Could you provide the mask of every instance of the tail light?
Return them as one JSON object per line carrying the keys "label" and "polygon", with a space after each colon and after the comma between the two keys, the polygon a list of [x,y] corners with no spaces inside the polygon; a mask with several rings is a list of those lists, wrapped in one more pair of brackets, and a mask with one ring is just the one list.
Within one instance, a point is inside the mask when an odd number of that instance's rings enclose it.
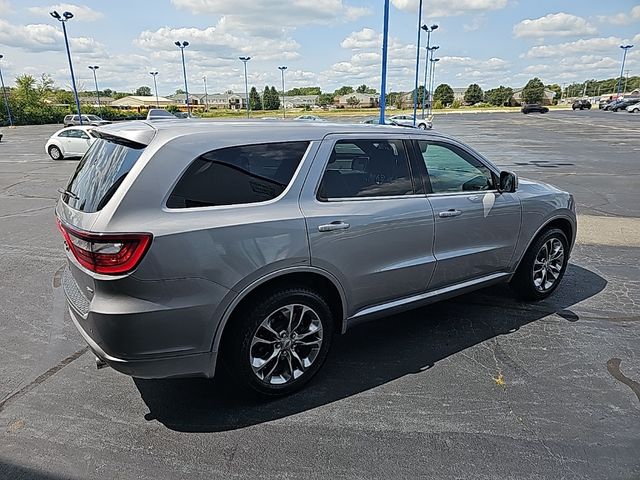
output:
{"label": "tail light", "polygon": [[78,262],[84,267],[96,273],[110,275],[121,275],[131,272],[140,262],[146,253],[151,243],[153,237],[150,233],[112,234],[90,233],[72,228],[57,219],[57,225],[63,236],[68,247]]}

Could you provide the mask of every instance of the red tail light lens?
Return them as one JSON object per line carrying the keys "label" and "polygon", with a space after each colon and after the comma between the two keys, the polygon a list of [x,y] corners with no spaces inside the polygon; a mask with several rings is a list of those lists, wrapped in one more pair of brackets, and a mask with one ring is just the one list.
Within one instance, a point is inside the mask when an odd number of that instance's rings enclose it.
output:
{"label": "red tail light lens", "polygon": [[153,237],[150,233],[117,234],[104,234],[84,232],[65,225],[57,218],[57,223],[68,247],[78,262],[87,269],[96,273],[110,275],[120,275],[128,273],[135,269],[146,253],[151,243]]}

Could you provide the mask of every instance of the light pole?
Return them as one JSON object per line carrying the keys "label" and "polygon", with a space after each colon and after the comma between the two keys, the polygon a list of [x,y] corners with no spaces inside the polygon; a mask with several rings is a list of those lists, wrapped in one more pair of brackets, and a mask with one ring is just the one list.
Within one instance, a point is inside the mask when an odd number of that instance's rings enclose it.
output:
{"label": "light pole", "polygon": [[51,16],[61,22],[63,31],[66,49],[69,65],[76,106],[80,125],[84,124],[83,123],[78,95],[70,52],[66,29],[66,22],[72,18],[73,18],[73,14],[67,11],[66,11],[61,15],[55,10],[49,13]]}
{"label": "light pole", "polygon": [[186,68],[184,53],[184,49],[189,45],[188,41],[179,42],[181,41],[176,41],[174,44],[180,48],[181,52],[183,71],[185,91],[187,110],[188,117],[190,114],[190,109],[188,89],[187,81]]}
{"label": "light pole", "polygon": [[285,82],[284,75],[285,71],[287,68],[287,66],[280,66],[277,68],[281,71],[282,83],[282,98],[283,114],[283,118],[287,117],[286,116],[285,95]]}
{"label": "light pole", "polygon": [[431,95],[431,93],[433,90],[434,81],[435,77],[435,68],[436,64],[440,59],[441,58],[437,58],[435,59],[431,58],[430,60],[431,64],[430,81],[430,86],[429,88],[430,92],[430,100],[429,115],[431,115],[432,111],[433,99],[433,95]]}
{"label": "light pole", "polygon": [[[428,83],[427,78],[426,65],[425,68],[425,94],[427,89],[427,85],[429,82],[429,98],[428,96],[430,106],[429,107],[429,114],[431,114],[431,105],[433,101],[431,87],[430,83],[431,75],[429,75],[429,81]],[[428,64],[432,63],[431,61],[433,58],[434,52],[440,48],[439,46],[435,45],[432,47],[427,47],[427,59],[426,63]],[[423,98],[423,118],[424,116],[424,108],[425,102]]]}
{"label": "light pole", "polygon": [[248,56],[242,56],[238,58],[243,62],[244,66],[245,88],[245,98],[246,106],[247,118],[249,118],[250,113],[249,106],[248,89],[247,68],[247,62],[252,58]]}
{"label": "light pole", "polygon": [[207,83],[206,76],[203,76],[202,78],[204,83],[205,99],[205,111],[208,111],[208,98],[207,87]]}
{"label": "light pole", "polygon": [[[427,32],[427,38],[426,55],[424,77],[424,83],[422,103],[422,117],[424,120],[425,113],[425,109],[427,90],[427,75],[431,49],[430,46],[430,36],[431,32],[438,28],[438,24],[434,24],[429,27],[424,24],[421,28]],[[438,46],[433,49],[439,48]]]}
{"label": "light pole", "polygon": [[419,70],[420,48],[421,31],[422,29],[421,25],[422,9],[423,1],[419,0],[419,4],[418,27],[417,32],[416,55],[415,82],[414,90],[413,121],[413,127],[417,126],[416,125],[417,105],[418,99],[418,84]]}
{"label": "light pole", "polygon": [[[9,103],[2,75],[1,67],[0,69],[0,81],[2,88],[4,99],[7,115],[10,127],[13,127],[13,123],[11,115]],[[4,56],[0,54],[0,58],[1,60]]]}
{"label": "light pole", "polygon": [[97,80],[96,70],[100,67],[96,65],[94,66],[88,66],[88,68],[92,70],[93,73],[95,86],[96,92],[97,105],[99,110],[101,109],[99,93],[98,85]]}
{"label": "light pole", "polygon": [[386,84],[387,62],[388,40],[389,10],[389,0],[385,0],[384,7],[383,32],[382,58],[381,75],[381,84],[380,107],[380,111],[379,124],[384,125],[385,121],[386,95]]}
{"label": "light pole", "polygon": [[633,47],[633,45],[620,45],[620,48],[624,50],[621,69],[617,87],[617,95],[619,98],[621,92],[622,80],[627,51]]}
{"label": "light pole", "polygon": [[153,71],[148,73],[153,76],[154,86],[156,101],[156,108],[159,108],[158,92],[157,89],[156,76],[158,75],[158,71]]}

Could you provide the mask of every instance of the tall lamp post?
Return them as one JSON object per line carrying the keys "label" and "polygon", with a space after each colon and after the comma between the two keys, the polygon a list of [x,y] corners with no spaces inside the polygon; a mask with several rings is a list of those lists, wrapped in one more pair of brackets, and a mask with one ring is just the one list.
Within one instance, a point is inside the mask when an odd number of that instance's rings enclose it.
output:
{"label": "tall lamp post", "polygon": [[620,74],[617,87],[617,95],[619,98],[621,91],[622,81],[627,51],[633,47],[633,45],[620,45],[620,48],[623,49],[623,57]]}
{"label": "tall lamp post", "polygon": [[76,106],[80,125],[84,124],[83,123],[78,95],[73,68],[70,52],[66,29],[66,22],[72,18],[73,18],[73,14],[67,11],[66,11],[61,15],[55,10],[49,13],[52,17],[61,22],[63,31],[66,49],[70,71]]}
{"label": "tall lamp post", "polygon": [[187,113],[190,117],[191,112],[190,111],[189,97],[188,90],[185,59],[184,54],[184,50],[189,44],[188,40],[181,42],[176,40],[175,45],[179,47],[181,51],[181,54],[184,80],[185,92],[187,109]]}
{"label": "tall lamp post", "polygon": [[153,76],[154,86],[156,101],[156,108],[159,108],[158,92],[157,87],[156,76],[158,75],[158,71],[152,71],[148,73]]}
{"label": "tall lamp post", "polygon": [[287,117],[286,116],[285,94],[285,80],[284,75],[285,71],[287,68],[287,66],[280,66],[277,68],[281,71],[282,83],[282,98],[283,114],[283,118]]}
{"label": "tall lamp post", "polygon": [[[6,110],[9,123],[10,127],[13,127],[13,123],[11,114],[10,109],[8,98],[3,80],[1,68],[0,69],[0,83],[2,87],[3,94]],[[4,56],[0,54],[0,58],[1,60]]]}
{"label": "tall lamp post", "polygon": [[98,70],[100,66],[95,65],[93,66],[88,66],[88,68],[92,70],[93,73],[95,86],[96,92],[97,105],[99,110],[101,109],[99,93],[98,85],[97,80],[96,70]]}
{"label": "tall lamp post", "polygon": [[385,124],[386,92],[386,85],[387,63],[388,39],[389,11],[389,0],[385,0],[384,6],[383,29],[382,61],[381,72],[381,84],[380,107],[380,111],[379,124]]}
{"label": "tall lamp post", "polygon": [[207,81],[206,76],[203,76],[202,78],[204,83],[205,101],[205,110],[208,111],[208,100],[207,85]]}
{"label": "tall lamp post", "polygon": [[[431,50],[430,45],[430,38],[431,32],[438,28],[438,24],[434,24],[429,27],[424,24],[421,28],[427,32],[427,37],[426,56],[424,76],[424,85],[422,103],[422,117],[424,120],[425,112],[425,107],[427,92],[427,88],[428,68]],[[440,47],[435,47],[436,49]]]}
{"label": "tall lamp post", "polygon": [[250,114],[249,105],[248,87],[247,70],[247,62],[252,58],[248,56],[242,56],[238,58],[243,62],[244,66],[245,89],[245,99],[246,107],[247,117],[248,119]]}
{"label": "tall lamp post", "polygon": [[422,31],[421,25],[422,11],[423,1],[419,0],[419,9],[417,34],[416,53],[415,81],[414,93],[413,118],[413,127],[417,126],[416,125],[417,106],[418,100],[418,83],[419,71],[420,49],[421,29]]}
{"label": "tall lamp post", "polygon": [[[435,73],[435,69],[436,63],[441,59],[439,58],[434,58],[436,59],[431,58],[430,60],[431,64],[430,81],[430,88],[429,86],[430,91],[431,93],[432,92],[434,83]],[[433,98],[433,94],[432,96],[430,92],[430,97],[431,100],[429,110],[429,114],[430,116],[432,112]]]}

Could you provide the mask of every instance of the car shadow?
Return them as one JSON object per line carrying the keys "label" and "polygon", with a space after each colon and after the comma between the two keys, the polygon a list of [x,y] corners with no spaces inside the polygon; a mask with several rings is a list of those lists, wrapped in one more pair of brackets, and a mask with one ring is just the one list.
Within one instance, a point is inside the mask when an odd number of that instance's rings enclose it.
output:
{"label": "car shadow", "polygon": [[517,331],[520,327],[554,314],[571,323],[580,320],[570,307],[601,292],[608,283],[605,279],[587,269],[571,264],[568,268],[562,283],[554,294],[544,301],[533,303],[523,303],[515,300],[507,285],[500,285],[414,310],[356,326],[343,335],[336,338],[327,362],[313,381],[301,391],[288,397],[270,400],[246,398],[238,394],[223,374],[214,380],[199,379],[133,380],[149,410],[146,419],[159,421],[170,429],[185,432],[209,432],[233,430],[285,417],[342,399],[379,386],[404,376],[428,370],[439,361],[489,339]]}

